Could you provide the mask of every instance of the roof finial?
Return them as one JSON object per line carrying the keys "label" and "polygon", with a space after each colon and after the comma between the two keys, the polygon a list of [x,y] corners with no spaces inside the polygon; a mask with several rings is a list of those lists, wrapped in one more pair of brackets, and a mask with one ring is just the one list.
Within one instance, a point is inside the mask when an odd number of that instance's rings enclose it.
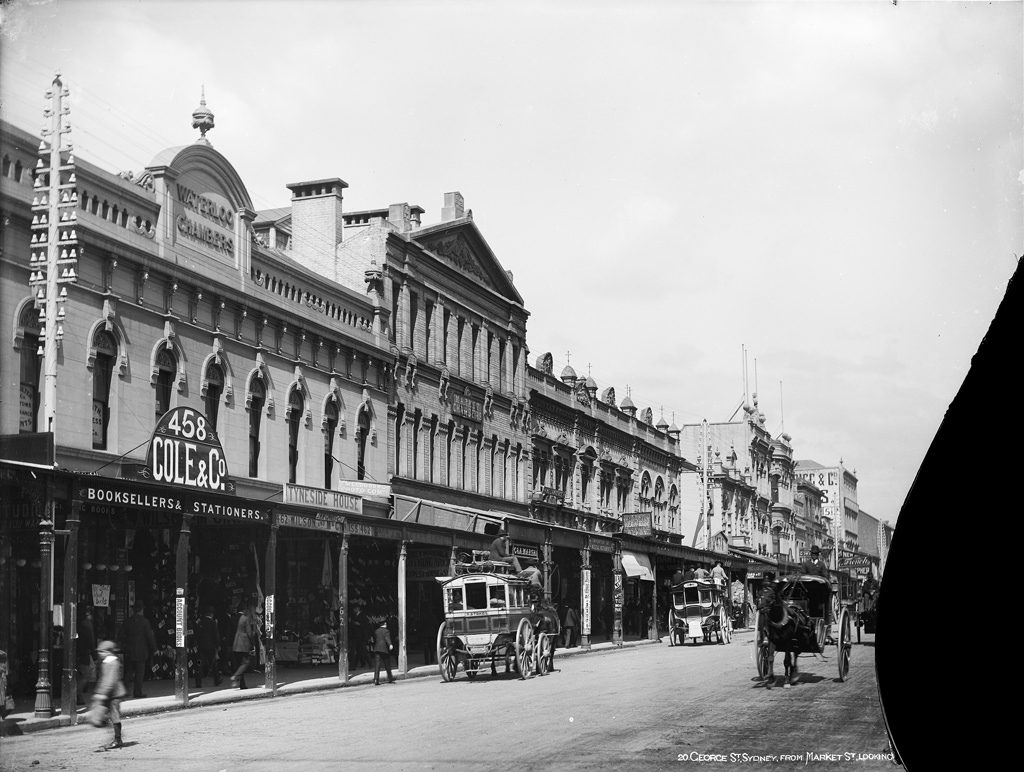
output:
{"label": "roof finial", "polygon": [[207,108],[205,100],[205,85],[202,85],[200,106],[193,111],[192,116],[192,128],[200,128],[201,136],[197,142],[198,143],[210,145],[209,141],[206,137],[206,132],[214,128],[214,114]]}

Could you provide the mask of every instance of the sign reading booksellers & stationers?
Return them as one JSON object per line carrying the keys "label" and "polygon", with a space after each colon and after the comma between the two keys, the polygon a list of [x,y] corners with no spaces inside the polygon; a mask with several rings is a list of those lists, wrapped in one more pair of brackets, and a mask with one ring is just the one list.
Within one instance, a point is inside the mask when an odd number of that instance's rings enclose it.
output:
{"label": "sign reading booksellers & stationers", "polygon": [[127,476],[138,483],[105,478],[85,479],[79,494],[83,503],[92,511],[114,515],[131,512],[184,514],[204,517],[269,522],[269,507],[261,502],[234,499],[235,486],[230,477],[225,456],[218,437],[203,414],[191,408],[179,407],[167,412],[161,417],[151,439],[145,466],[129,465],[122,467],[122,478],[126,468],[135,467],[134,473]]}

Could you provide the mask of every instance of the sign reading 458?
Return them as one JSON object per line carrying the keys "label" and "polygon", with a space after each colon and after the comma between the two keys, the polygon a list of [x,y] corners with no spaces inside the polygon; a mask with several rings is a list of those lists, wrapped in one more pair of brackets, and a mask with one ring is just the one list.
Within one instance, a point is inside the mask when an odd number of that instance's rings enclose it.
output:
{"label": "sign reading 458", "polygon": [[155,481],[174,484],[209,491],[224,491],[228,489],[229,475],[223,451],[215,432],[203,414],[189,407],[178,407],[164,414],[160,420],[154,432],[147,457],[147,466]]}

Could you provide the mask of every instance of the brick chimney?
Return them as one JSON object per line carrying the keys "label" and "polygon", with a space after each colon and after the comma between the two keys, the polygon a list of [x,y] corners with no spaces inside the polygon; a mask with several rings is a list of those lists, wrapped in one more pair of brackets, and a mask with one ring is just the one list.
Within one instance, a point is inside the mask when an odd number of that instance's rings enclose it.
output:
{"label": "brick chimney", "polygon": [[441,218],[442,222],[458,219],[464,217],[464,199],[461,193],[457,192],[444,193],[444,205],[442,209]]}
{"label": "brick chimney", "polygon": [[304,265],[326,277],[335,278],[336,247],[342,241],[343,227],[342,192],[349,184],[338,178],[325,179],[287,184],[288,189],[292,191],[292,256]]}

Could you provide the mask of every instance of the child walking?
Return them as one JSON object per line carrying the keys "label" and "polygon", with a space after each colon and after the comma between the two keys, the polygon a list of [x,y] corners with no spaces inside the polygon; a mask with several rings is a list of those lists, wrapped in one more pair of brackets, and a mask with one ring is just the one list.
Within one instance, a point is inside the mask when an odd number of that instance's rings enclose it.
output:
{"label": "child walking", "polygon": [[92,707],[87,718],[93,726],[102,727],[109,723],[113,726],[114,736],[112,741],[99,750],[112,750],[123,747],[121,717],[119,710],[120,699],[128,695],[122,681],[122,667],[114,641],[104,640],[97,645],[97,652],[99,660],[99,676],[93,696]]}

